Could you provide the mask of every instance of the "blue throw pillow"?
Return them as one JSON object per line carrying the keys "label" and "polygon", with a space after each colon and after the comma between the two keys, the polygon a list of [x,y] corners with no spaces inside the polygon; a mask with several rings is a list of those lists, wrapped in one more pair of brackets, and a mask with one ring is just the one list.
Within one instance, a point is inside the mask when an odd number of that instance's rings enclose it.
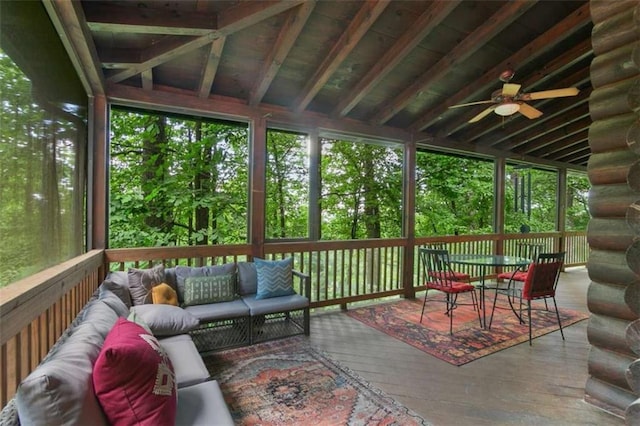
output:
{"label": "blue throw pillow", "polygon": [[272,261],[256,258],[254,260],[257,276],[257,290],[256,299],[265,299],[274,297],[291,295],[295,294],[293,287],[293,279],[292,270],[293,258],[289,258],[281,260]]}

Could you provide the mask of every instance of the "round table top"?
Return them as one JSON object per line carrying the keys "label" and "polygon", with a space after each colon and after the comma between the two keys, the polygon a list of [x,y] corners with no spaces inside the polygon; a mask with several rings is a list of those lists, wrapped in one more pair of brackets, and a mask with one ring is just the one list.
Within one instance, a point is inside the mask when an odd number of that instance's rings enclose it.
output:
{"label": "round table top", "polygon": [[485,266],[525,266],[530,264],[531,260],[525,258],[514,256],[496,255],[474,254],[450,254],[449,259],[451,263],[472,265]]}

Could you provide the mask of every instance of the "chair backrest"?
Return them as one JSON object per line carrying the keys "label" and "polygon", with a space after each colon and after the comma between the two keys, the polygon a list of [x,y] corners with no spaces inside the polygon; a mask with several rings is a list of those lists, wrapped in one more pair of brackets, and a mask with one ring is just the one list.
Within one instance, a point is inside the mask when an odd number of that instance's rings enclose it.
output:
{"label": "chair backrest", "polygon": [[557,253],[540,253],[535,262],[530,265],[524,285],[522,297],[529,300],[538,298],[551,297],[555,296],[555,292],[564,261],[565,252]]}
{"label": "chair backrest", "polygon": [[449,254],[447,249],[441,249],[421,248],[419,252],[425,272],[425,282],[430,281],[444,287],[452,287],[452,274],[449,261]]}
{"label": "chair backrest", "polygon": [[[542,245],[538,243],[524,242],[516,242],[516,256],[531,260],[533,263],[538,257],[539,251]],[[520,270],[527,271],[529,266],[523,268]]]}
{"label": "chair backrest", "polygon": [[522,257],[534,261],[537,259],[540,249],[542,245],[538,243],[526,242],[516,242],[516,253],[518,257]]}
{"label": "chair backrest", "polygon": [[424,247],[430,249],[447,250],[447,243],[443,242],[432,242],[424,244]]}

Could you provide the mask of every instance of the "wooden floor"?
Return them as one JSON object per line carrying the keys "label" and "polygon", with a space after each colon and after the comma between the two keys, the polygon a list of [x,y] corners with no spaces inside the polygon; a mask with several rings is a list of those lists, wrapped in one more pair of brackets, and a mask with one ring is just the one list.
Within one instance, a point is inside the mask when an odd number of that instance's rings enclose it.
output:
{"label": "wooden floor", "polygon": [[[334,359],[353,370],[368,381],[436,425],[624,425],[624,420],[589,405],[583,401],[585,384],[588,376],[587,363],[589,348],[586,335],[587,320],[565,328],[565,342],[558,331],[535,339],[532,347],[524,343],[458,367],[449,364],[371,328],[334,309],[330,312],[317,312],[312,315],[310,340],[314,346],[326,352]],[[589,281],[585,268],[572,268],[561,274],[558,301],[559,306],[587,312],[586,293]]]}

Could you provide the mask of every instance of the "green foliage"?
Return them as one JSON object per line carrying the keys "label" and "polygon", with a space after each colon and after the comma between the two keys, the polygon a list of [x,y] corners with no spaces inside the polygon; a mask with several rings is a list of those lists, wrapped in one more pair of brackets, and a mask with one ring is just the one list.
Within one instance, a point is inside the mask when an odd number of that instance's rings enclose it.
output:
{"label": "green foliage", "polygon": [[395,238],[401,236],[402,222],[402,150],[368,143],[355,143],[346,141],[322,140],[321,174],[322,178],[322,223],[321,234],[323,239]]}
{"label": "green foliage", "polygon": [[435,153],[419,152],[416,161],[416,236],[491,233],[493,224],[493,163],[485,161]]}
{"label": "green foliage", "polygon": [[246,242],[247,217],[248,147],[246,128],[227,124],[172,118],[116,110],[112,113],[109,247],[131,247],[203,244],[230,244]]}
{"label": "green foliage", "polygon": [[566,221],[565,225],[567,231],[586,231],[590,216],[588,206],[588,195],[590,188],[590,183],[586,174],[582,173],[567,172],[567,202]]}
{"label": "green foliage", "polygon": [[[505,233],[519,233],[523,225],[528,226],[531,232],[550,232],[556,230],[557,189],[557,172],[541,170],[528,167],[516,167],[508,165],[506,169],[505,206]],[[518,210],[515,209],[516,187],[518,181]],[[531,190],[530,211],[529,210],[529,178]],[[521,195],[524,188],[524,194],[524,199]],[[523,189],[522,182],[524,178],[524,187]]]}
{"label": "green foliage", "polygon": [[308,167],[308,139],[305,135],[269,130],[267,134],[266,202],[265,223],[267,238],[297,238],[306,237],[308,233],[309,176]]}
{"label": "green foliage", "polygon": [[[115,110],[112,121],[112,137],[110,247],[123,247],[169,245],[241,243],[247,240],[247,220],[248,144],[246,128],[225,124],[138,114]],[[403,209],[402,149],[379,144],[323,139],[321,143],[320,176],[321,238],[327,240],[401,237]],[[416,236],[493,233],[494,162],[451,155],[418,152],[416,172]],[[308,236],[309,189],[308,136],[269,129],[267,136],[267,149],[265,222],[266,238],[303,238]],[[537,169],[507,166],[505,197],[505,232],[518,233],[524,223],[534,232],[555,231],[557,173]],[[587,222],[586,203],[588,183],[583,175],[569,174],[568,229],[583,229]],[[516,173],[531,179],[531,210],[514,211]]]}

